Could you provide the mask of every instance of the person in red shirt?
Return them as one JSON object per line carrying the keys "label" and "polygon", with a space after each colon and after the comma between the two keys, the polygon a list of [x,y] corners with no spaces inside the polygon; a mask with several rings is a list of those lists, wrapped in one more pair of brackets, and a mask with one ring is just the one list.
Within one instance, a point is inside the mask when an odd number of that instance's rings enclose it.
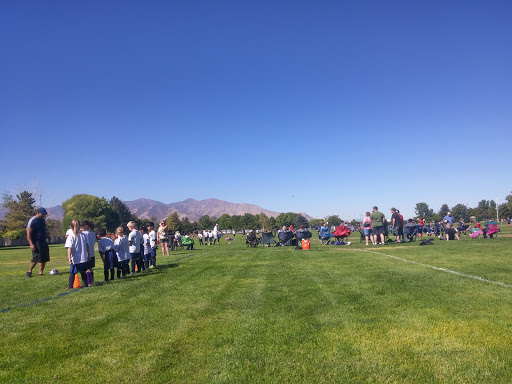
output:
{"label": "person in red shirt", "polygon": [[[396,211],[399,217],[401,224],[402,229],[404,226],[404,222],[403,215],[401,215],[399,210],[397,209]],[[404,242],[405,242],[405,239],[403,231],[402,232],[401,237],[401,241]]]}

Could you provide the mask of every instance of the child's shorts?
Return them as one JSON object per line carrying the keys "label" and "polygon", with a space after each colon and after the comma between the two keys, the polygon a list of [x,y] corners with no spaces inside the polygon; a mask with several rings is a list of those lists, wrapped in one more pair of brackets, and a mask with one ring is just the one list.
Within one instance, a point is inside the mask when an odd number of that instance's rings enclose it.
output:
{"label": "child's shorts", "polygon": [[145,262],[149,261],[151,258],[151,253],[146,253],[148,254],[144,254],[143,259]]}
{"label": "child's shorts", "polygon": [[138,253],[130,253],[130,259],[133,260],[138,260],[140,257],[140,252]]}
{"label": "child's shorts", "polygon": [[128,258],[127,260],[119,261],[117,263],[117,268],[119,269],[123,269],[129,266],[129,264],[130,260]]}
{"label": "child's shorts", "polygon": [[104,268],[105,270],[110,269],[117,267],[117,256],[115,252],[113,251],[107,251],[104,256]]}
{"label": "child's shorts", "polygon": [[95,257],[91,257],[90,259],[91,260],[87,262],[87,269],[91,269],[95,267]]}
{"label": "child's shorts", "polygon": [[88,268],[88,263],[86,262],[82,263],[76,264],[71,264],[70,267],[70,274],[75,274],[79,272],[86,272],[86,271]]}

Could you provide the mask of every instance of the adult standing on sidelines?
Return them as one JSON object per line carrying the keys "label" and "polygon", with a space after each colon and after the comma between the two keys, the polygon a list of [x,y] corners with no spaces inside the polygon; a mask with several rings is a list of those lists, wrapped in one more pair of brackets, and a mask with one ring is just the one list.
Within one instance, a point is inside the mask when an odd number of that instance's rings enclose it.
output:
{"label": "adult standing on sidelines", "polygon": [[32,271],[37,263],[39,263],[39,275],[43,275],[45,264],[50,260],[49,247],[47,241],[46,223],[45,218],[47,214],[46,209],[41,207],[37,210],[36,215],[31,218],[27,223],[26,232],[27,237],[32,253],[32,258],[30,266],[26,276],[28,278],[32,277]]}
{"label": "adult standing on sidelines", "polygon": [[381,241],[382,245],[385,245],[385,242],[383,228],[383,223],[385,218],[384,214],[378,211],[378,207],[374,205],[372,215],[371,213],[370,218],[372,221],[373,243],[373,244],[377,246],[379,237],[380,236]]}
{"label": "adult standing on sidelines", "polygon": [[392,215],[391,218],[392,223],[393,233],[396,237],[397,243],[401,243],[401,237],[403,234],[403,229],[401,220],[396,208],[391,208]]}
{"label": "adult standing on sidelines", "polygon": [[451,212],[448,212],[446,216],[443,219],[443,221],[449,223],[452,227],[453,225],[453,223],[454,219],[452,215],[451,216]]}

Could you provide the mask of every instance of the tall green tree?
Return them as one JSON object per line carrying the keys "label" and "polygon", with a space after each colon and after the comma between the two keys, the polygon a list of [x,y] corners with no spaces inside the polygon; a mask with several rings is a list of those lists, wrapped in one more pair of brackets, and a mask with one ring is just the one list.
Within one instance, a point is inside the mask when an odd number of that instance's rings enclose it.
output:
{"label": "tall green tree", "polygon": [[342,220],[340,218],[338,215],[332,215],[327,218],[327,222],[329,223],[329,226],[338,226],[340,225]]}
{"label": "tall green tree", "polygon": [[457,220],[463,220],[467,223],[469,221],[469,217],[467,213],[468,209],[466,205],[460,203],[451,208],[453,209],[451,211],[453,217]]}
{"label": "tall green tree", "polygon": [[177,212],[172,212],[167,218],[166,220],[166,224],[169,229],[173,231],[181,231],[181,221]]}
{"label": "tall green tree", "polygon": [[268,229],[271,230],[277,227],[276,220],[272,215],[268,220]]}
{"label": "tall green tree", "polygon": [[280,229],[282,226],[286,226],[295,225],[296,220],[298,213],[288,212],[286,213],[280,213],[276,218],[276,224]]}
{"label": "tall green tree", "polygon": [[65,232],[69,227],[70,222],[74,219],[79,220],[91,220],[94,224],[95,228],[102,227],[111,232],[120,224],[119,217],[112,209],[105,198],[100,198],[96,196],[85,194],[78,194],[73,196],[61,204],[64,211],[64,217],[62,221],[62,230]]}
{"label": "tall green tree", "polygon": [[231,223],[231,218],[229,214],[223,214],[219,217],[218,222],[218,223],[221,229],[228,229],[232,228]]}
{"label": "tall green tree", "polygon": [[300,225],[302,225],[306,228],[310,227],[309,226],[308,220],[303,216],[299,214],[298,214],[295,221],[295,227],[298,228],[299,228]]}
{"label": "tall green tree", "polygon": [[440,209],[438,213],[438,214],[441,220],[442,219],[447,215],[447,213],[451,211],[450,210],[449,206],[447,204],[443,204]]}
{"label": "tall green tree", "polygon": [[230,219],[232,228],[238,231],[242,229],[243,228],[243,224],[242,217],[239,215],[232,215]]}
{"label": "tall green tree", "polygon": [[242,217],[242,219],[243,227],[247,229],[254,229],[258,228],[258,221],[256,216],[250,213],[245,213]]}
{"label": "tall green tree", "polygon": [[189,217],[183,217],[185,218],[181,219],[181,231],[188,233],[192,232],[193,231],[197,228],[197,223],[195,222],[189,222],[191,221],[187,218]]}
{"label": "tall green tree", "polygon": [[416,204],[415,210],[416,216],[421,217],[425,219],[429,219],[433,216],[434,212],[432,208],[431,210],[426,202],[421,202]]}
{"label": "tall green tree", "polygon": [[309,223],[312,229],[313,228],[322,226],[325,221],[324,219],[311,219],[309,222]]}
{"label": "tall green tree", "polygon": [[208,215],[202,215],[197,222],[198,229],[204,230],[207,229],[212,229],[215,224],[210,218]]}
{"label": "tall green tree", "polygon": [[112,211],[118,215],[119,221],[120,223],[125,224],[134,219],[134,215],[131,212],[128,206],[118,198],[114,196],[109,200],[109,206],[111,207]]}
{"label": "tall green tree", "polygon": [[26,225],[29,219],[35,214],[36,210],[34,205],[35,201],[31,193],[27,191],[23,191],[15,196],[15,197],[9,194],[3,194],[3,206],[8,209],[3,221],[4,221],[5,231],[4,235],[11,238],[21,238],[26,235]]}

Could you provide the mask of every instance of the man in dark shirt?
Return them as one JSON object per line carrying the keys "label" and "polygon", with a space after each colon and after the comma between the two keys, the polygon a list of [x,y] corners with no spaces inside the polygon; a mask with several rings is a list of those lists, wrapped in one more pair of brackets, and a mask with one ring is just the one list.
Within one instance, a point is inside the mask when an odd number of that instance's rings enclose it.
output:
{"label": "man in dark shirt", "polygon": [[43,208],[39,208],[34,216],[28,221],[26,231],[28,240],[32,254],[32,258],[30,266],[26,276],[28,278],[32,277],[32,271],[36,264],[39,263],[39,275],[42,275],[46,264],[50,259],[48,243],[47,242],[46,223],[45,218],[48,212]]}
{"label": "man in dark shirt", "polygon": [[396,236],[397,243],[401,243],[401,237],[403,234],[403,229],[402,222],[398,213],[396,209],[397,208],[392,208],[391,211],[392,212],[391,221],[394,236]]}
{"label": "man in dark shirt", "polygon": [[460,238],[457,229],[452,227],[452,225],[448,223],[446,229],[445,234],[446,232],[446,240],[448,241],[458,239],[456,240],[460,240]]}

